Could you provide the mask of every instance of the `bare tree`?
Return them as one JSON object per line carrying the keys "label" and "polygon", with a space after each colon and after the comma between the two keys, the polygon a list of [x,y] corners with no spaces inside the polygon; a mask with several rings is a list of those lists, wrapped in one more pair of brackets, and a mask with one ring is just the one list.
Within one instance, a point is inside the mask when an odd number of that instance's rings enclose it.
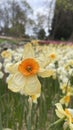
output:
{"label": "bare tree", "polygon": [[1,12],[0,21],[1,22],[2,20],[3,24],[3,31],[5,34],[6,35],[17,36],[21,36],[25,34],[26,25],[29,23],[27,22],[28,20],[30,24],[31,19],[29,19],[28,14],[33,13],[32,9],[28,3],[27,4],[26,0],[18,2],[17,0],[11,0],[11,1],[9,0],[4,1],[7,3],[4,3],[3,7],[0,12]]}

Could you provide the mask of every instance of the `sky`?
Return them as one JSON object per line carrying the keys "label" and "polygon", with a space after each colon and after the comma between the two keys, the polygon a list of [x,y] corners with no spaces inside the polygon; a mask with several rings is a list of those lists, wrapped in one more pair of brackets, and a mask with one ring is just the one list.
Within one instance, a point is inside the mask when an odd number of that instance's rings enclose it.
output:
{"label": "sky", "polygon": [[[36,16],[38,12],[40,15],[46,15],[46,20],[44,24],[44,27],[43,28],[45,29],[47,36],[48,34],[48,29],[47,25],[49,24],[49,28],[51,28],[51,24],[54,12],[55,5],[55,1],[57,0],[27,0],[28,4],[29,3],[33,10],[33,20],[34,18],[36,22]],[[52,2],[51,9],[51,15],[50,12],[50,5]],[[50,21],[48,24],[48,17],[50,17]],[[28,30],[27,31],[28,33]]]}
{"label": "sky", "polygon": [[[48,26],[47,26],[49,23],[49,28],[51,28],[51,24],[54,12],[55,2],[57,0],[26,0],[32,8],[33,10],[33,17],[31,16],[28,17],[32,17],[33,21],[34,19],[36,23],[37,21],[37,14],[44,15],[46,16],[46,20],[44,20],[44,23],[43,28],[45,29],[47,36],[48,34]],[[2,1],[2,3],[6,1],[7,0],[0,0],[1,3]],[[27,27],[26,33],[27,35],[29,31]],[[48,24],[48,16],[50,19]],[[19,1],[25,1],[23,0],[16,0]],[[51,14],[50,11],[50,5],[51,7]],[[32,29],[30,28],[31,33],[32,33]],[[10,0],[10,1],[11,1],[12,0]],[[51,3],[52,3],[52,4],[51,5]]]}
{"label": "sky", "polygon": [[[50,10],[50,4],[52,3],[51,9],[52,9],[53,12],[53,10],[55,6],[55,1],[57,0],[27,0],[27,1],[33,9],[34,13],[34,16],[32,17],[36,17],[37,12],[38,13],[48,15],[48,14]],[[53,13],[52,11],[51,14],[53,17]]]}

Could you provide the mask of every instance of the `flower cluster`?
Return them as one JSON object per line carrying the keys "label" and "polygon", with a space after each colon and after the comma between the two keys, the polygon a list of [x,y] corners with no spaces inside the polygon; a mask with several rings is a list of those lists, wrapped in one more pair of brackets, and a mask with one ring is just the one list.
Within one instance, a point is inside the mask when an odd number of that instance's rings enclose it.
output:
{"label": "flower cluster", "polygon": [[[65,130],[65,125],[69,127],[72,130],[73,130],[73,111],[69,106],[71,99],[71,98],[73,95],[73,81],[72,83],[73,75],[73,45],[68,45],[61,44],[57,45],[57,44],[42,45],[42,46],[38,44],[38,41],[31,41],[31,43],[29,43],[25,44],[23,48],[21,47],[18,48],[14,50],[9,49],[2,52],[1,55],[4,60],[3,65],[5,73],[7,73],[9,74],[7,78],[6,77],[6,81],[8,85],[8,89],[9,89],[14,92],[22,94],[29,97],[32,101],[32,102],[37,103],[37,98],[39,98],[41,94],[42,85],[40,81],[40,77],[43,79],[51,77],[56,80],[57,79],[59,83],[60,95],[59,103],[56,103],[56,115],[60,118],[64,118],[65,122],[64,127]],[[0,77],[4,76],[1,73],[1,71],[0,72]],[[2,64],[0,62],[0,70],[2,69],[1,68]],[[64,110],[63,108],[63,104],[65,108]]]}
{"label": "flower cluster", "polygon": [[57,103],[56,106],[57,109],[54,111],[56,111],[56,115],[60,118],[64,118],[65,122],[64,125],[64,129],[66,129],[68,127],[71,129],[69,130],[73,130],[73,109],[69,108],[66,108],[65,111],[60,103]]}

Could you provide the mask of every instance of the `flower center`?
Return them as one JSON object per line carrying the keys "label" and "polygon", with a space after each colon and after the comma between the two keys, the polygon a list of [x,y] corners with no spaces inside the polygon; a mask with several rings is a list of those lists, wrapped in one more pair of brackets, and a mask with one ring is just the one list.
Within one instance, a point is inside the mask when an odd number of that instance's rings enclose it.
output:
{"label": "flower center", "polygon": [[52,59],[52,60],[56,58],[56,56],[53,52],[51,55],[50,53],[50,57],[49,55],[50,59]]}
{"label": "flower center", "polygon": [[70,112],[68,111],[70,110],[65,109],[65,111],[69,119],[69,121],[70,119],[72,123],[73,122],[73,118]]}
{"label": "flower center", "polygon": [[65,98],[65,102],[69,103],[70,101],[70,96],[66,96]]}
{"label": "flower center", "polygon": [[26,70],[29,72],[33,71],[32,70],[32,66],[27,66]]}
{"label": "flower center", "polygon": [[18,69],[24,76],[30,76],[36,74],[39,70],[39,65],[37,61],[35,59],[31,58],[28,58],[24,60],[19,64]]}

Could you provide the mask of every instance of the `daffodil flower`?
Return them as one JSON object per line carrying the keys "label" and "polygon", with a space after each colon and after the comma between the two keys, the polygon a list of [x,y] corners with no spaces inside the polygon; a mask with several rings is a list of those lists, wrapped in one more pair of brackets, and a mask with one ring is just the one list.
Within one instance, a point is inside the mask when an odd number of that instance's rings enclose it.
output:
{"label": "daffodil flower", "polygon": [[[64,118],[66,123],[69,126],[70,130],[73,130],[73,109],[67,108],[64,110],[62,106],[60,103],[55,104],[57,109],[55,110],[56,111],[56,114],[60,119]],[[65,118],[64,118],[65,117]]]}
{"label": "daffodil flower", "polygon": [[44,77],[42,78],[48,77],[52,75],[52,72],[49,70],[47,70],[43,68],[39,65],[39,63],[35,57],[33,48],[31,44],[29,43],[30,44],[26,44],[24,48],[23,57],[23,59],[22,60],[18,62],[13,64],[14,63],[10,63],[6,65],[6,72],[7,70],[10,74],[7,79],[8,87],[11,91],[15,92],[19,92],[19,93],[27,95],[31,97],[33,101],[34,103],[39,96],[40,96],[41,90],[41,85],[40,81],[39,81],[37,76],[40,75],[38,76]]}
{"label": "daffodil flower", "polygon": [[3,128],[3,130],[11,130],[13,129],[7,128]]}
{"label": "daffodil flower", "polygon": [[66,104],[64,105],[68,106],[70,102],[70,95],[68,95],[64,96],[64,97],[60,99],[60,103],[62,104]]}
{"label": "daffodil flower", "polygon": [[69,86],[71,85],[64,84],[60,86],[60,90],[61,89],[63,94],[67,93],[67,95],[73,95],[73,87]]}
{"label": "daffodil flower", "polygon": [[4,75],[1,69],[2,69],[2,63],[0,61],[0,79],[2,79]]}
{"label": "daffodil flower", "polygon": [[2,57],[8,59],[10,59],[11,61],[12,53],[13,53],[11,49],[7,49],[9,50],[4,50],[1,54]]}

